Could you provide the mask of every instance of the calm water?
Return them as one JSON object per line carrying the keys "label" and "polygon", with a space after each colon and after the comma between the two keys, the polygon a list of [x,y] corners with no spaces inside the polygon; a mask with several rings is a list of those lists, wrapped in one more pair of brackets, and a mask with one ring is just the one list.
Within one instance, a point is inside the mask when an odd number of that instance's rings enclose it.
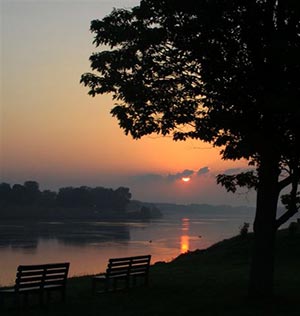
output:
{"label": "calm water", "polygon": [[238,234],[240,226],[245,222],[253,222],[252,216],[209,216],[183,213],[175,216],[165,215],[163,219],[155,220],[148,222],[61,222],[11,223],[5,222],[0,223],[0,285],[7,285],[14,282],[16,269],[19,264],[30,264],[60,262],[70,262],[70,276],[99,273],[105,270],[108,258],[144,254],[152,254],[152,262],[163,261],[170,261],[181,253],[192,250],[205,248],[216,242],[232,236]]}

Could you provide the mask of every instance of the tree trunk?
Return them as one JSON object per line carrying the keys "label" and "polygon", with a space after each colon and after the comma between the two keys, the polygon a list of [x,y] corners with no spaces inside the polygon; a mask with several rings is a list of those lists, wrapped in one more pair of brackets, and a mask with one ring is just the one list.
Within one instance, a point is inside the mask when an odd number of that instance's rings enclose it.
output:
{"label": "tree trunk", "polygon": [[254,224],[254,244],[252,257],[252,261],[250,269],[249,296],[254,298],[263,299],[273,296],[274,260],[274,253],[276,230],[276,215],[279,192],[278,185],[279,167],[278,160],[269,153],[265,153],[261,158],[259,170],[259,183],[257,191],[257,197],[256,214]]}

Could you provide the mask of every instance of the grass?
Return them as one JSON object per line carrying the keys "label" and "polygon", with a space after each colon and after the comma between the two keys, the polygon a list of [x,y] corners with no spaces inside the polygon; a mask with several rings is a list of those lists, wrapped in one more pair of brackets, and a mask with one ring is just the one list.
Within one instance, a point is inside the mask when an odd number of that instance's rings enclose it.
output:
{"label": "grass", "polygon": [[87,276],[68,279],[67,296],[67,301],[64,305],[56,299],[42,308],[33,302],[27,310],[18,311],[8,306],[1,310],[1,316],[12,315],[37,316],[51,315],[56,316],[76,315],[90,316],[94,315],[117,316],[157,316],[176,315],[239,316],[295,316],[300,314],[299,300],[300,296],[300,276],[298,272],[300,264],[300,232],[291,237],[287,230],[278,232],[276,256],[275,287],[275,299],[264,303],[254,302],[247,299],[247,288],[252,238],[250,233],[245,239],[238,236],[222,241],[203,251],[195,251],[178,257],[170,263],[158,263],[151,267],[150,282],[149,287],[134,288],[128,291],[123,291],[91,296],[91,277]]}

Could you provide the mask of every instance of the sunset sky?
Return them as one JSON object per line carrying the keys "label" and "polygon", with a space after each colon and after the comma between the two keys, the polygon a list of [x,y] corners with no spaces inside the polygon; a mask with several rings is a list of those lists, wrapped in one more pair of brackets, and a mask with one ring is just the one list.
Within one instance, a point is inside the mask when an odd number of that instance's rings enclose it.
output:
{"label": "sunset sky", "polygon": [[[0,182],[21,183],[27,180],[34,180],[39,182],[41,189],[57,189],[64,186],[78,186],[82,185],[112,187],[129,186],[134,199],[155,202],[230,204],[235,205],[254,204],[253,194],[230,195],[222,188],[216,185],[215,175],[219,173],[238,171],[248,166],[245,162],[221,161],[219,154],[219,150],[199,141],[175,142],[171,139],[153,135],[137,141],[124,135],[117,122],[109,113],[114,103],[109,95],[93,97],[87,95],[88,89],[79,84],[81,74],[90,70],[88,57],[97,49],[92,45],[93,35],[89,32],[90,20],[100,19],[111,12],[114,7],[129,8],[140,3],[136,0],[47,0],[0,0],[1,38],[1,125]],[[183,182],[181,177],[190,177],[190,181]]]}

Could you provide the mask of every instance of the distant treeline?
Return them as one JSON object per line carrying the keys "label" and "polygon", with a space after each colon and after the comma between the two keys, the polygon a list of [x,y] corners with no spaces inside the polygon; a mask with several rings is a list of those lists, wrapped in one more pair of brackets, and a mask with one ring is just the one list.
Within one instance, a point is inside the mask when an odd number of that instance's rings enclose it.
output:
{"label": "distant treeline", "polygon": [[35,219],[39,218],[48,219],[81,219],[122,217],[123,218],[148,218],[159,217],[162,215],[155,206],[146,206],[141,202],[131,201],[131,196],[130,189],[125,187],[120,187],[116,189],[97,187],[92,188],[87,186],[73,187],[66,187],[60,188],[57,192],[49,190],[40,190],[38,181],[27,181],[22,184],[16,184],[0,183],[0,218],[5,219]]}
{"label": "distant treeline", "polygon": [[57,207],[66,208],[92,208],[96,210],[111,210],[120,212],[124,212],[131,198],[131,194],[129,188],[121,187],[115,190],[101,187],[97,187],[93,188],[85,186],[77,187],[64,187],[59,189],[58,192],[48,190],[40,191],[39,184],[35,181],[27,181],[22,184],[17,184],[11,185],[7,183],[0,183],[0,206],[16,206],[20,207],[25,206],[53,208]]}

